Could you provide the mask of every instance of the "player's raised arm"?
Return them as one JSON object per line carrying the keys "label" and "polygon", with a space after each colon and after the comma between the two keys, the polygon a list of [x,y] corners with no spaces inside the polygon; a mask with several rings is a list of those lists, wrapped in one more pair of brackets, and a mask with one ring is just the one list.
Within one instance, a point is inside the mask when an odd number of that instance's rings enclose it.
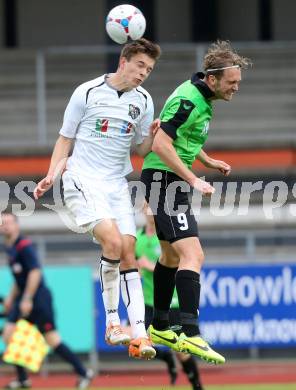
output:
{"label": "player's raised arm", "polygon": [[64,168],[72,146],[72,143],[76,136],[77,129],[85,110],[85,85],[81,85],[76,88],[71,97],[65,111],[62,128],[60,129],[59,136],[56,142],[52,155],[49,169],[47,175],[37,185],[34,191],[34,198],[37,199],[41,197],[47,191],[51,188],[55,179]]}
{"label": "player's raised arm", "polygon": [[60,135],[55,145],[52,155],[49,169],[47,174],[45,178],[44,178],[39,182],[34,190],[34,197],[36,200],[42,196],[47,191],[51,188],[55,179],[58,175],[64,168],[67,159],[72,145],[73,139],[65,137]]}

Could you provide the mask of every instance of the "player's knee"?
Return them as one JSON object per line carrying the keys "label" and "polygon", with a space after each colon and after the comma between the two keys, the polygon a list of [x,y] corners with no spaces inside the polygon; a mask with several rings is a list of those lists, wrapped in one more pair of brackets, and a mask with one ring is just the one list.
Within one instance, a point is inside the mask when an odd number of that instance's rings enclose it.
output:
{"label": "player's knee", "polygon": [[192,263],[192,266],[194,266],[194,263],[197,267],[199,273],[204,262],[205,256],[204,257],[204,253],[201,249],[197,254],[191,254],[190,258]]}
{"label": "player's knee", "polygon": [[196,272],[200,273],[204,260],[204,254],[202,250],[199,250],[198,252],[190,250],[187,251],[186,250],[182,256],[180,256],[180,265],[181,269],[190,269],[195,271]]}
{"label": "player's knee", "polygon": [[119,259],[121,255],[122,249],[122,241],[120,236],[114,235],[116,236],[111,236],[107,239],[102,241],[103,254],[107,257],[110,258]]}
{"label": "player's knee", "polygon": [[133,253],[131,254],[126,254],[121,256],[120,261],[120,270],[123,271],[130,269],[138,269],[138,267],[137,262]]}
{"label": "player's knee", "polygon": [[202,246],[191,245],[187,245],[189,246],[183,246],[179,248],[178,247],[179,251],[180,258],[182,262],[187,261],[197,263],[201,266],[203,264],[204,260],[204,253],[201,247]]}

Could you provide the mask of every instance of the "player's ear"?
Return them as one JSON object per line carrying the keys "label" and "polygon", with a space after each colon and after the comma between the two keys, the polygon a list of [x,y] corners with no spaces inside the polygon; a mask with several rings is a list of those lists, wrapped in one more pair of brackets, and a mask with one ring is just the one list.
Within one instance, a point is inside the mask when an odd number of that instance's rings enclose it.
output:
{"label": "player's ear", "polygon": [[211,74],[207,76],[208,82],[210,86],[210,87],[214,87],[216,83],[216,76]]}

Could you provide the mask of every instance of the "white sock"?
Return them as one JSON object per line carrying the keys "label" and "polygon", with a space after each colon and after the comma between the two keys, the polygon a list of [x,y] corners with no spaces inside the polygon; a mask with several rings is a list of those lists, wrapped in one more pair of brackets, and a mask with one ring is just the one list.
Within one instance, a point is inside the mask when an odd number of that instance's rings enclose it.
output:
{"label": "white sock", "polygon": [[145,307],[141,279],[138,270],[132,269],[133,270],[123,271],[120,273],[121,291],[123,301],[127,309],[128,316],[129,320],[131,326],[132,338],[147,337],[145,326]]}
{"label": "white sock", "polygon": [[117,324],[120,324],[120,321],[118,313],[119,300],[120,288],[119,286],[120,282],[120,275],[119,271],[120,261],[107,259],[102,255],[99,267],[99,273],[101,285],[102,293],[106,316],[106,326],[111,321]]}

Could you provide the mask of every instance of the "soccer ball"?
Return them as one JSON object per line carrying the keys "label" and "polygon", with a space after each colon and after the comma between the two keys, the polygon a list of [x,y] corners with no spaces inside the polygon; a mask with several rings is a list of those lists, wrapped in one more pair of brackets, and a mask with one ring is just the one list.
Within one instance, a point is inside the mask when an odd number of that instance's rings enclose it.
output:
{"label": "soccer ball", "polygon": [[132,5],[125,4],[114,7],[108,14],[106,20],[106,29],[107,33],[112,40],[119,44],[123,44],[127,42],[129,38],[133,40],[138,39],[142,37],[145,31],[146,25],[146,21],[144,16],[140,10]]}

